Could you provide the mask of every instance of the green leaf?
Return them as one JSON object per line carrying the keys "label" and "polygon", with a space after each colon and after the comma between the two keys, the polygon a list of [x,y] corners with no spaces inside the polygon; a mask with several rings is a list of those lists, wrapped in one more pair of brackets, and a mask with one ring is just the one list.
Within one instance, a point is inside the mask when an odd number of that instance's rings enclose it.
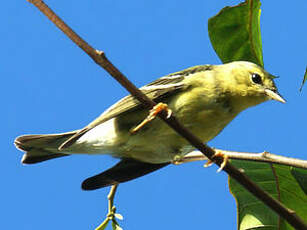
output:
{"label": "green leaf", "polygon": [[291,173],[293,176],[297,181],[301,188],[307,196],[307,170],[302,169],[298,168],[291,168]]}
{"label": "green leaf", "polygon": [[236,6],[223,8],[217,15],[209,19],[208,26],[209,35],[212,46],[223,63],[234,61],[249,61],[257,64],[263,66],[262,46],[260,28],[260,6],[261,4],[259,0],[248,0]]}
{"label": "green leaf", "polygon": [[307,77],[307,66],[305,72],[303,79],[300,89],[301,92],[302,89],[304,84],[305,84]]}
{"label": "green leaf", "polygon": [[[307,197],[304,191],[307,180],[307,170],[301,169],[294,169],[288,166],[238,160],[232,160],[231,162],[237,167],[243,169],[246,175],[272,196],[280,201],[287,207],[293,210],[305,221],[307,221]],[[233,179],[229,177],[229,182],[230,190],[237,202],[238,220],[238,230],[253,229],[263,229],[267,230],[272,229],[276,230],[277,229],[286,230],[293,229],[286,221],[282,219],[273,211],[263,203],[256,198]]]}

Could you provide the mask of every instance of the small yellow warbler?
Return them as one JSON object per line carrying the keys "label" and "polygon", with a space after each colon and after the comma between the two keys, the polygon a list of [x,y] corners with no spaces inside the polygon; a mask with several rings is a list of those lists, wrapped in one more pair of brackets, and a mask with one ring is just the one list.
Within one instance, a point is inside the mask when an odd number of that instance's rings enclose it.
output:
{"label": "small yellow warbler", "polygon": [[[160,119],[155,119],[134,133],[130,131],[148,116],[148,112],[133,96],[127,96],[109,108],[95,120],[83,129],[59,134],[35,135],[26,135],[18,137],[15,141],[15,145],[20,149],[26,152],[22,159],[22,163],[31,164],[76,153],[99,154],[109,154],[122,160],[110,169],[86,180],[82,183],[82,189],[91,190],[130,180],[149,173],[162,167],[192,151],[193,147]],[[248,62],[238,61],[220,65],[202,65],[193,67],[162,77],[151,83],[141,88],[142,92],[155,101],[166,103],[180,122],[204,142],[208,142],[221,132],[227,124],[245,109],[271,99],[285,103],[284,99],[280,96],[273,81],[274,77],[255,64]]]}

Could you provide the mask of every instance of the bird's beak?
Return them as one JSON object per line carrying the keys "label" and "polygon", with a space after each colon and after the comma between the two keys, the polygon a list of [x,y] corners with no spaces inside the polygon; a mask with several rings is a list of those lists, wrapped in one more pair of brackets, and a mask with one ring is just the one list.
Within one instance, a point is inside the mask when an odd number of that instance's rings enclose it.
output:
{"label": "bird's beak", "polygon": [[271,89],[265,89],[265,92],[267,96],[274,100],[284,103],[286,103],[285,99],[283,99],[283,98],[278,92]]}

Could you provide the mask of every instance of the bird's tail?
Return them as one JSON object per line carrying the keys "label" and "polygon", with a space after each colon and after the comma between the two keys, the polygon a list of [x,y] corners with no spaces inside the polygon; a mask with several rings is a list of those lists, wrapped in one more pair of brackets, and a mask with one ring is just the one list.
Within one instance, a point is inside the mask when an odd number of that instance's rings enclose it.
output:
{"label": "bird's tail", "polygon": [[57,134],[35,135],[25,135],[17,137],[14,142],[15,146],[19,149],[25,151],[25,153],[22,158],[21,162],[25,164],[31,164],[36,163],[55,158],[66,156],[70,155],[62,152],[58,150],[58,149],[61,144],[75,134],[78,131],[73,131],[65,133]]}

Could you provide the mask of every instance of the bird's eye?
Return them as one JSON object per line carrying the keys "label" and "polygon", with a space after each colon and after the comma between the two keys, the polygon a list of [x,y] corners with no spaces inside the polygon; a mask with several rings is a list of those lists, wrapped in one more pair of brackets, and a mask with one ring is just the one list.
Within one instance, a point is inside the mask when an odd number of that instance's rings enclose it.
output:
{"label": "bird's eye", "polygon": [[262,79],[260,75],[256,73],[253,73],[251,76],[252,81],[257,84],[261,84],[262,83]]}

